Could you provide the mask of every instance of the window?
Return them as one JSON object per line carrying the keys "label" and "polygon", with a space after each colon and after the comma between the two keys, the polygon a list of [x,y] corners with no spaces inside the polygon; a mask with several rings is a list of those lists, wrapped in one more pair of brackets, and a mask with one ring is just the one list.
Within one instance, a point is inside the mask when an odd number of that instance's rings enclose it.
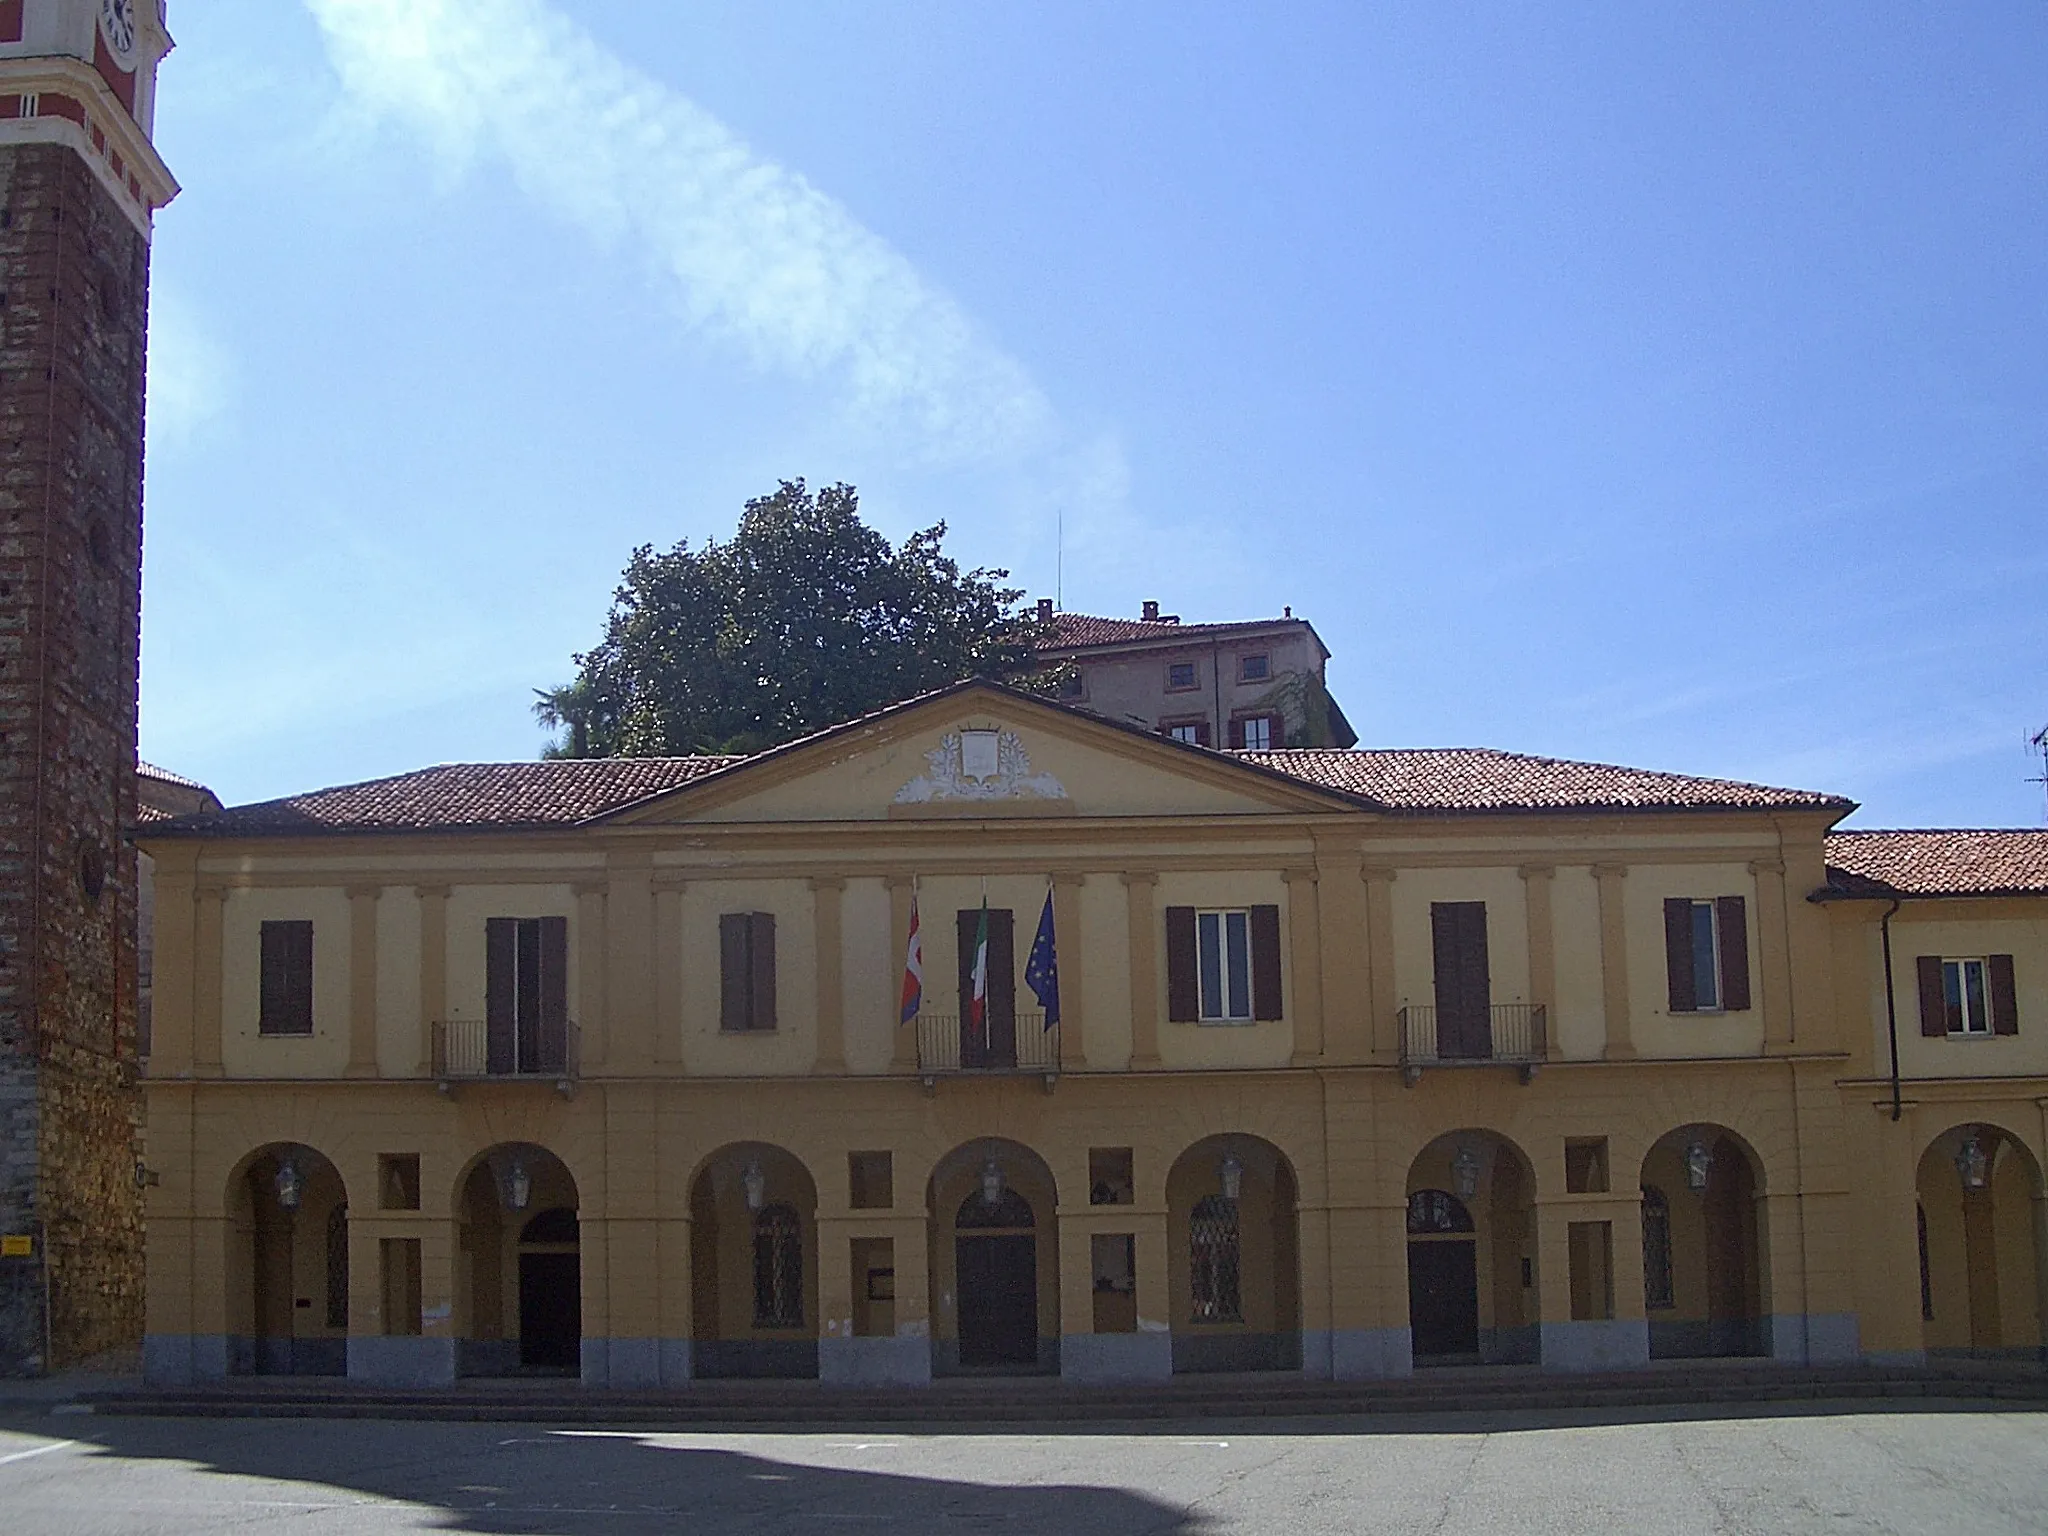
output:
{"label": "window", "polygon": [[1199,686],[1196,663],[1192,662],[1172,662],[1167,665],[1166,691],[1191,691]]}
{"label": "window", "polygon": [[1160,734],[1189,745],[1206,746],[1210,745],[1208,721],[1199,719],[1164,720],[1160,727]]}
{"label": "window", "polygon": [[1231,723],[1232,746],[1239,749],[1260,751],[1271,750],[1283,741],[1283,722],[1280,717],[1268,714],[1261,714],[1234,719]]}
{"label": "window", "polygon": [[486,923],[486,1071],[492,1075],[561,1072],[567,1065],[567,919],[558,916],[538,918],[489,918]]}
{"label": "window", "polygon": [[1282,1019],[1283,1011],[1278,905],[1256,905],[1243,909],[1198,910],[1192,907],[1167,907],[1165,914],[1169,1022],[1229,1024]]}
{"label": "window", "polygon": [[775,917],[770,913],[723,913],[720,918],[721,978],[720,1029],[725,1032],[773,1031],[777,1025],[776,998]]}
{"label": "window", "polygon": [[1240,1234],[1237,1202],[1220,1195],[1209,1195],[1196,1202],[1190,1217],[1190,1283],[1193,1321],[1200,1323],[1238,1323],[1243,1321],[1240,1273]]}
{"label": "window", "polygon": [[1201,1021],[1206,1022],[1248,1021],[1252,1018],[1250,976],[1250,914],[1248,910],[1198,911],[1197,933]]}
{"label": "window", "polygon": [[755,1217],[754,1258],[755,1303],[753,1324],[757,1327],[803,1327],[803,1265],[801,1227],[796,1211],[784,1203],[765,1206]]}
{"label": "window", "polygon": [[1751,1006],[1747,946],[1745,899],[1737,895],[1712,899],[1670,898],[1664,902],[1670,1012],[1728,1012],[1748,1010]]}
{"label": "window", "polygon": [[1994,954],[1969,957],[1919,956],[1917,963],[1923,1035],[1935,1037],[1982,1037],[2018,1034],[2017,995],[2013,956]]}
{"label": "window", "polygon": [[313,1032],[313,922],[304,920],[263,921],[260,931],[260,981],[259,1034],[266,1036],[310,1036]]}
{"label": "window", "polygon": [[1672,1249],[1668,1200],[1658,1188],[1646,1186],[1641,1189],[1641,1209],[1645,1302],[1647,1309],[1669,1309],[1675,1306],[1672,1273]]}
{"label": "window", "polygon": [[1266,681],[1271,675],[1269,654],[1264,653],[1243,655],[1239,659],[1239,681],[1247,683]]}

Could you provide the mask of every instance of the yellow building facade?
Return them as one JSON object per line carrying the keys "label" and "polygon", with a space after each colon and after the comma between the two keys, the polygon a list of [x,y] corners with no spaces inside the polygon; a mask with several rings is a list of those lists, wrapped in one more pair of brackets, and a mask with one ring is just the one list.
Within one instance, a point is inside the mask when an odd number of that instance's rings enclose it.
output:
{"label": "yellow building facade", "polygon": [[[755,758],[458,765],[145,828],[157,878],[153,1053],[149,1063],[148,1374],[161,1383],[290,1370],[400,1385],[551,1371],[619,1387],[749,1375],[915,1385],[949,1373],[1040,1373],[1097,1383],[1252,1369],[1365,1379],[1469,1360],[1583,1371],[1718,1354],[1814,1363],[2040,1350],[2043,1120],[2048,1099],[2048,848],[2011,833],[1970,865],[1945,834],[1833,834],[1850,803],[1823,795],[1487,752],[1206,751],[985,684],[964,685]],[[904,1002],[914,918],[923,984]]]}

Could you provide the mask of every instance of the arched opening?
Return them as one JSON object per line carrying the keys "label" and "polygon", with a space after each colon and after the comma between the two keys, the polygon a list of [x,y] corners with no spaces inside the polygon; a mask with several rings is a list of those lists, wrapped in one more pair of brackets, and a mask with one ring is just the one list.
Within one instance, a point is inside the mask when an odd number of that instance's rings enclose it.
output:
{"label": "arched opening", "polygon": [[790,1152],[767,1143],[735,1143],[716,1151],[700,1168],[691,1186],[691,1272],[693,1303],[693,1373],[705,1378],[813,1378],[818,1372],[816,1191],[808,1168]]}
{"label": "arched opening", "polygon": [[1641,1175],[1643,1270],[1650,1350],[1653,1359],[1758,1356],[1771,1353],[1765,1306],[1767,1268],[1763,1224],[1759,1218],[1761,1167],[1742,1139],[1714,1124],[1677,1128],[1658,1140],[1643,1160]]}
{"label": "arched opening", "polygon": [[297,1143],[268,1145],[247,1159],[229,1180],[226,1289],[231,1333],[230,1369],[240,1374],[346,1375],[349,1295],[347,1195],[337,1168],[320,1152]]}
{"label": "arched opening", "polygon": [[1931,1355],[2037,1359],[2043,1345],[2040,1239],[2034,1214],[2041,1185],[2039,1170],[2030,1152],[2010,1133],[1988,1124],[1965,1124],[1941,1134],[1924,1151],[1917,1172],[1924,1346]]}
{"label": "arched opening", "polygon": [[1411,1164],[1407,1182],[1407,1248],[1411,1350],[1416,1365],[1534,1363],[1540,1355],[1533,1170],[1517,1146],[1492,1132],[1468,1129],[1434,1139]]}
{"label": "arched opening", "polygon": [[580,1370],[582,1309],[577,1185],[565,1164],[551,1152],[534,1144],[514,1143],[496,1146],[474,1161],[459,1184],[456,1296],[465,1303],[457,1352],[457,1371],[470,1376],[569,1375]]}
{"label": "arched opening", "polygon": [[1060,1321],[1055,1181],[1049,1167],[1033,1150],[1012,1141],[991,1139],[964,1144],[939,1161],[928,1184],[930,1284],[936,1305],[933,1363],[936,1373],[1046,1374],[1057,1371]]}
{"label": "arched opening", "polygon": [[1286,1157],[1270,1142],[1249,1134],[1224,1134],[1203,1139],[1182,1152],[1167,1179],[1169,1276],[1173,1372],[1180,1373],[1300,1369],[1302,1361],[1296,1177]]}

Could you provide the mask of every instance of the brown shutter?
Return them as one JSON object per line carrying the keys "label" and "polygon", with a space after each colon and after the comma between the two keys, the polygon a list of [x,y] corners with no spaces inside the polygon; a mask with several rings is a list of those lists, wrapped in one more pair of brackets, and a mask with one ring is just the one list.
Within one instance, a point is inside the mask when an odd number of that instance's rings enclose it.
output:
{"label": "brown shutter", "polygon": [[1016,1003],[1014,945],[1014,921],[1011,909],[990,909],[989,914],[988,1016],[987,1021],[989,1048],[994,1064],[1014,1064],[1016,1057]]}
{"label": "brown shutter", "polygon": [[311,924],[297,921],[265,921],[260,927],[260,976],[259,1033],[269,1035],[311,1033]]}
{"label": "brown shutter", "polygon": [[1987,957],[1992,1025],[1996,1035],[2017,1035],[2018,1029],[2016,985],[2013,956],[2008,954],[1994,954]]}
{"label": "brown shutter", "polygon": [[1717,898],[1716,913],[1720,952],[1722,1007],[1725,1011],[1745,1011],[1752,1007],[1747,945],[1745,899],[1740,895]]}
{"label": "brown shutter", "polygon": [[748,1027],[759,1030],[775,1030],[777,1022],[775,915],[771,913],[753,913],[749,915],[751,983],[751,1006]]}
{"label": "brown shutter", "polygon": [[1944,1037],[1950,1032],[1943,983],[1943,970],[1941,957],[1922,955],[1916,961],[1921,1018],[1921,1035],[1929,1037]]}
{"label": "brown shutter", "polygon": [[1279,912],[1278,905],[1255,905],[1250,910],[1253,1016],[1259,1021],[1280,1020],[1283,1015]]}
{"label": "brown shutter", "polygon": [[1697,1008],[1692,940],[1692,904],[1690,898],[1667,898],[1664,903],[1667,957],[1668,1007],[1672,1013],[1693,1012]]}
{"label": "brown shutter", "polygon": [[1195,723],[1195,744],[1204,747],[1212,746],[1212,735],[1210,722],[1204,720]]}
{"label": "brown shutter", "polygon": [[1239,750],[1245,748],[1245,721],[1241,719],[1232,719],[1228,726],[1228,737],[1230,748],[1234,750]]}
{"label": "brown shutter", "polygon": [[720,1014],[720,1029],[726,1032],[743,1031],[749,1027],[749,996],[750,988],[749,959],[750,915],[745,913],[725,913],[720,916],[721,1001]]}
{"label": "brown shutter", "polygon": [[543,1071],[561,1071],[567,1063],[567,919],[562,916],[548,916],[538,919],[539,999],[539,1053],[536,1065]]}
{"label": "brown shutter", "polygon": [[486,1070],[493,1074],[511,1073],[515,1066],[517,921],[510,918],[489,918],[486,923]]}
{"label": "brown shutter", "polygon": [[1197,962],[1195,908],[1172,906],[1165,909],[1168,1018],[1170,1022],[1198,1022],[1200,1013]]}
{"label": "brown shutter", "polygon": [[310,1035],[314,1028],[314,1000],[313,989],[314,955],[313,949],[314,925],[311,921],[295,921],[286,925],[290,933],[289,1000],[289,1014],[292,1032]]}

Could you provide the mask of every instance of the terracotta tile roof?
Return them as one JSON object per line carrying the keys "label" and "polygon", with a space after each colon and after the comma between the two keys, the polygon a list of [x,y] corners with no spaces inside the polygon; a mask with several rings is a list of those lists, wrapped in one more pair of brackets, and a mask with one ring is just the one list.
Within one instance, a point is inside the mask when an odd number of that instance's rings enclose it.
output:
{"label": "terracotta tile roof", "polygon": [[1392,750],[1302,749],[1240,752],[1231,755],[1315,785],[1365,798],[1395,813],[1438,814],[1659,809],[1851,809],[1854,802],[1821,793],[1476,748]]}
{"label": "terracotta tile roof", "polygon": [[1829,882],[1818,894],[1821,898],[2048,895],[2048,829],[1906,829],[1836,832],[1825,840]]}
{"label": "terracotta tile roof", "polygon": [[138,804],[136,811],[137,824],[143,824],[163,822],[173,819],[173,813],[163,808],[146,804]]}
{"label": "terracotta tile roof", "polygon": [[228,809],[220,813],[185,816],[153,829],[202,836],[292,836],[331,833],[444,830],[497,830],[574,825],[719,771],[744,759],[708,757],[593,759],[489,764],[454,764]]}
{"label": "terracotta tile roof", "polygon": [[138,759],[136,766],[138,776],[189,789],[202,790],[207,787],[196,781]]}
{"label": "terracotta tile roof", "polygon": [[1044,651],[1110,646],[1188,636],[1214,637],[1228,633],[1255,632],[1286,624],[1306,624],[1305,620],[1289,617],[1244,621],[1189,624],[1127,619],[1062,612],[1054,614],[1049,626],[1037,640],[1037,649]]}

